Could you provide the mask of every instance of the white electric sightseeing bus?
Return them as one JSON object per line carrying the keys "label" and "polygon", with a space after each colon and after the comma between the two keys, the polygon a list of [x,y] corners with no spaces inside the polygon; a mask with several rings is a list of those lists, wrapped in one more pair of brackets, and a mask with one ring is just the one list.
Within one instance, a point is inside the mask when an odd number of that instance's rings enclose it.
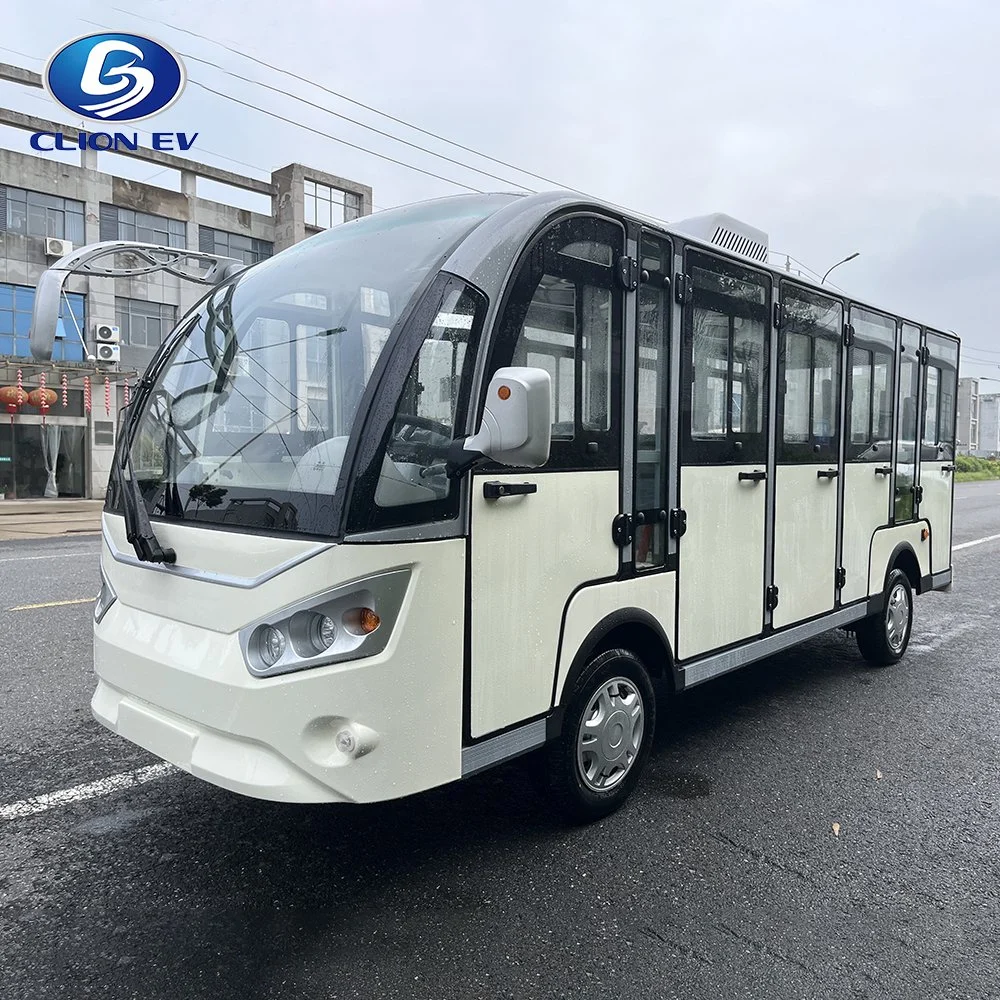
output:
{"label": "white electric sightseeing bus", "polygon": [[952,478],[959,343],[954,338],[767,267],[764,235],[722,216],[666,228],[614,208],[559,194],[459,196],[380,213],[329,230],[214,285],[164,343],[124,416],[103,522],[102,587],[95,611],[96,717],[105,726],[194,775],[236,792],[283,801],[369,802],[417,793],[540,748],[555,799],[578,818],[606,815],[628,797],[648,756],[656,718],[656,690],[685,689],[837,627],[853,629],[864,658],[885,665],[903,657],[911,629],[913,595],[951,585]]}

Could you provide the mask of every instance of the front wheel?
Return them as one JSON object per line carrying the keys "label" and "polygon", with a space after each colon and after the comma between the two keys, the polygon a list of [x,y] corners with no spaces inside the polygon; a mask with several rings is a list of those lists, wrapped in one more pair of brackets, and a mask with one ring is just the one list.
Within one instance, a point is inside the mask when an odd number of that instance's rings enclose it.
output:
{"label": "front wheel", "polygon": [[864,619],[858,626],[856,634],[859,651],[868,662],[875,665],[890,665],[899,661],[905,652],[911,633],[913,609],[911,584],[904,571],[895,568],[887,578],[885,592],[885,604],[883,612]]}
{"label": "front wheel", "polygon": [[578,680],[568,704],[561,735],[548,749],[546,767],[549,788],[563,812],[576,821],[591,821],[607,815],[619,808],[632,792],[650,753],[656,717],[655,696],[650,678],[641,661],[628,649],[612,649],[599,654],[587,666]]}

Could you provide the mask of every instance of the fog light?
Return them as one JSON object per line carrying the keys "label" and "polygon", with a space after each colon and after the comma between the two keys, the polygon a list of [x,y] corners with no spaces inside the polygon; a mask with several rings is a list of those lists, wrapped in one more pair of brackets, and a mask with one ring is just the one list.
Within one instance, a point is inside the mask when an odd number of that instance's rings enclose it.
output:
{"label": "fog light", "polygon": [[338,750],[345,754],[353,754],[357,745],[356,740],[353,734],[350,730],[344,729],[337,733],[335,742]]}
{"label": "fog light", "polygon": [[261,659],[267,667],[271,667],[279,661],[285,650],[286,643],[284,636],[280,630],[272,626],[263,626],[258,633],[258,652]]}
{"label": "fog light", "polygon": [[343,622],[347,630],[357,635],[367,635],[375,631],[380,625],[380,616],[369,608],[355,608],[344,613]]}
{"label": "fog light", "polygon": [[337,636],[337,625],[328,615],[317,614],[311,619],[309,632],[310,642],[318,653],[324,652],[332,646]]}

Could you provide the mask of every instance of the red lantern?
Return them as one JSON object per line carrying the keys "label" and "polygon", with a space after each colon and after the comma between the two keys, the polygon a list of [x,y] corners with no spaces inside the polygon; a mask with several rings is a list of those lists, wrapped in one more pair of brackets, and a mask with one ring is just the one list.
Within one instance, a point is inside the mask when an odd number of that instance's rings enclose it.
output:
{"label": "red lantern", "polygon": [[18,395],[19,391],[17,387],[11,386],[0,387],[0,404],[4,405],[11,418],[11,422],[13,425],[13,415],[19,410]]}
{"label": "red lantern", "polygon": [[43,387],[31,391],[26,398],[30,405],[37,408],[45,415],[51,407],[58,399],[58,395],[54,390]]}

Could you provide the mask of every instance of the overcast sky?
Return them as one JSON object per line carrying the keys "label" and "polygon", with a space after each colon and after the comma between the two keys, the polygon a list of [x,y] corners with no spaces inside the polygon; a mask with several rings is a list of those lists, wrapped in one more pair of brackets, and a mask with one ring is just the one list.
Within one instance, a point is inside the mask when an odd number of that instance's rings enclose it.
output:
{"label": "overcast sky", "polygon": [[[45,57],[72,37],[102,28],[149,33],[187,56],[201,57],[535,189],[554,186],[436,142],[219,48],[221,41],[430,131],[572,187],[670,221],[712,211],[725,211],[769,233],[771,247],[820,272],[856,249],[861,255],[831,275],[844,291],[963,335],[963,374],[1000,377],[1000,344],[993,309],[1000,285],[1000,88],[1000,6],[983,0],[842,0],[837,4],[788,0],[716,0],[712,3],[505,0],[504,4],[367,0],[363,3],[248,0],[232,3],[137,0],[26,0],[7,5],[0,59],[41,70]],[[192,82],[177,105],[151,122],[156,129],[198,131],[197,156],[250,174],[255,172],[209,154],[208,149],[254,166],[258,174],[297,160],[372,185],[379,209],[462,190],[208,94]],[[254,105],[477,188],[496,190],[505,186],[188,59],[189,77]],[[41,92],[0,84],[0,105],[59,119],[58,109]],[[26,150],[27,135],[0,129],[0,144]],[[150,178],[157,168],[143,164],[122,167],[129,176]],[[152,181],[170,186],[173,178],[161,173]]]}

